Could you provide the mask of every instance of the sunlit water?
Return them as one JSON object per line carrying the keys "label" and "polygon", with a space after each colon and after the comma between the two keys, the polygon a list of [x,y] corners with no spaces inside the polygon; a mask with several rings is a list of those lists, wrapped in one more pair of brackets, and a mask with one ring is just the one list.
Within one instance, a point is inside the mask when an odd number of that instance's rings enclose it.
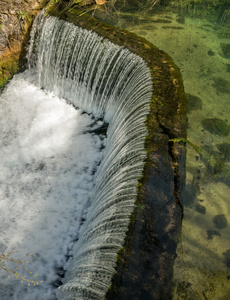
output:
{"label": "sunlit water", "polygon": [[[189,103],[188,118],[188,139],[207,153],[206,159],[201,157],[191,146],[187,145],[186,180],[186,186],[183,197],[184,217],[182,228],[181,242],[178,248],[174,271],[174,299],[230,299],[230,201],[229,197],[230,193],[230,131],[230,53],[225,52],[223,44],[230,44],[230,24],[229,6],[222,7],[222,15],[220,9],[208,21],[204,15],[205,11],[201,11],[195,6],[193,10],[185,15],[181,11],[162,6],[160,12],[157,5],[152,10],[145,14],[127,12],[119,14],[118,25],[136,33],[145,38],[170,55],[181,70]],[[210,154],[214,161],[215,168],[206,162]],[[209,123],[208,119],[214,119],[214,123]],[[221,130],[217,125],[221,124]]]}
{"label": "sunlit water", "polygon": [[[1,150],[0,173],[0,225],[1,231],[0,242],[1,252],[7,246],[7,252],[15,252],[11,257],[19,258],[24,257],[27,262],[26,267],[34,274],[31,275],[19,265],[17,272],[29,279],[38,274],[34,281],[43,281],[38,287],[28,286],[28,282],[23,283],[13,278],[8,279],[8,273],[1,271],[0,276],[0,300],[15,299],[19,300],[46,299],[55,299],[55,286],[60,280],[58,273],[58,268],[64,268],[66,261],[66,255],[71,255],[73,241],[77,239],[80,224],[85,216],[88,204],[89,196],[93,186],[93,176],[101,159],[102,153],[100,149],[103,145],[102,139],[97,135],[86,133],[95,122],[92,116],[85,114],[52,94],[39,89],[33,84],[33,73],[27,72],[16,76],[10,83],[0,98],[0,146]],[[8,270],[15,268],[17,264],[6,264]],[[27,253],[34,255],[25,257]],[[99,121],[96,126],[100,125]]]}

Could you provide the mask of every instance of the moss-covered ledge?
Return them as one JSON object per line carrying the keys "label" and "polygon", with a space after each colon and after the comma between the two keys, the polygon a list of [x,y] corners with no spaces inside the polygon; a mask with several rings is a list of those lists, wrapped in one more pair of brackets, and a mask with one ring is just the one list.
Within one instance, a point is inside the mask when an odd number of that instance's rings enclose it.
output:
{"label": "moss-covered ledge", "polygon": [[[114,43],[127,48],[132,52],[142,57],[147,63],[152,72],[154,84],[153,89],[153,97],[151,102],[152,110],[157,110],[157,119],[161,127],[168,132],[171,137],[172,138],[180,135],[180,137],[186,135],[186,128],[185,124],[187,119],[186,114],[187,107],[182,78],[179,68],[175,64],[170,56],[156,47],[145,39],[129,32],[101,22],[88,15],[79,16],[77,11],[73,9],[65,11],[63,5],[60,5],[53,13],[53,15],[81,27],[95,32]],[[152,126],[151,117],[148,121],[148,128]],[[64,11],[64,14],[59,12]]]}
{"label": "moss-covered ledge", "polygon": [[[153,95],[150,105],[150,113],[146,121],[148,132],[146,139],[147,158],[143,176],[138,185],[139,191],[136,207],[131,218],[129,229],[124,245],[117,257],[117,271],[112,280],[112,283],[105,298],[112,300],[142,299],[146,300],[151,299],[171,299],[173,268],[177,245],[179,239],[183,214],[183,209],[180,203],[180,192],[183,187],[185,179],[185,146],[184,142],[176,143],[169,141],[175,138],[186,137],[186,126],[187,120],[186,113],[187,107],[181,74],[178,68],[169,56],[146,40],[128,31],[119,29],[103,23],[87,15],[79,16],[77,11],[73,9],[66,11],[62,5],[52,14],[81,27],[95,32],[114,43],[125,47],[143,58],[151,69],[153,81]],[[60,14],[64,9],[64,13]]]}

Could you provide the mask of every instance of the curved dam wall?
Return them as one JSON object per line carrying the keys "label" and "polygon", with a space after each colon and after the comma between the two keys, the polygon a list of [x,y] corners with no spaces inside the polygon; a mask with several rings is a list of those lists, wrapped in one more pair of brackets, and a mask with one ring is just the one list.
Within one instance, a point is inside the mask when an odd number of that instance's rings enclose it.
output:
{"label": "curved dam wall", "polygon": [[145,39],[129,32],[103,23],[87,15],[80,16],[78,10],[63,3],[53,14],[73,24],[92,31],[118,45],[122,46],[141,57],[146,63],[151,72],[152,84],[152,97],[149,104],[149,113],[146,119],[142,124],[147,126],[147,134],[145,138],[145,145],[146,157],[142,176],[138,184],[137,204],[133,210],[123,246],[118,253],[115,273],[112,278],[112,282],[106,294],[105,299],[110,300],[145,299],[143,300],[162,299],[167,300],[172,298],[173,276],[173,267],[180,235],[183,216],[183,208],[181,204],[181,197],[185,182],[185,154],[186,149],[184,139],[186,138],[187,118],[186,114],[187,106],[182,77],[179,69],[168,54],[159,49]]}
{"label": "curved dam wall", "polygon": [[79,238],[73,249],[73,257],[69,260],[63,284],[58,290],[58,299],[103,299],[110,285],[115,270],[118,252],[122,248],[137,198],[138,191],[137,187],[138,179],[142,176],[147,155],[145,148],[145,139],[147,135],[147,128],[144,124],[149,113],[150,102],[152,95],[152,83],[151,72],[146,63],[143,59],[120,46],[116,45],[92,32],[54,17],[44,17],[40,13],[35,22],[31,34],[31,42],[28,54],[29,67],[37,73],[37,80],[40,87],[53,92],[60,97],[64,98],[70,103],[88,113],[92,113],[95,117],[102,118],[109,123],[105,150],[102,162],[98,171],[95,175],[95,186],[91,195],[87,218],[80,231]]}

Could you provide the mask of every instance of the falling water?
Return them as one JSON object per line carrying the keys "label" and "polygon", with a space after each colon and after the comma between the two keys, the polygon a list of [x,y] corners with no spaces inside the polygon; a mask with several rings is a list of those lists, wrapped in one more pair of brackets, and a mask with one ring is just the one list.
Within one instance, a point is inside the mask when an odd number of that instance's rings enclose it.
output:
{"label": "falling water", "polygon": [[40,14],[35,21],[31,34],[31,40],[28,57],[30,71],[36,79],[36,83],[40,88],[50,92],[88,113],[92,113],[96,117],[102,118],[109,123],[106,142],[102,161],[94,176],[94,186],[90,195],[89,206],[85,222],[80,229],[78,240],[73,247],[73,255],[65,267],[66,271],[62,284],[57,291],[57,299],[103,299],[115,270],[117,252],[122,248],[137,195],[137,181],[142,175],[146,155],[144,145],[147,130],[144,125],[149,109],[149,105],[152,93],[152,83],[150,71],[145,62],[139,57],[128,50],[114,44],[92,32],[53,17],[44,17]]}

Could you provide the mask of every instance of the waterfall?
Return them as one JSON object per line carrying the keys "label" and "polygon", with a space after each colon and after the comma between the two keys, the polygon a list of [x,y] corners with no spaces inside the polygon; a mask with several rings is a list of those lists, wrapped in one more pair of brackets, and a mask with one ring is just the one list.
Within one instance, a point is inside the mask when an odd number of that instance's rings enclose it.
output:
{"label": "waterfall", "polygon": [[96,117],[102,118],[109,123],[105,148],[101,164],[95,175],[94,187],[90,197],[90,207],[85,221],[80,230],[79,237],[73,248],[73,256],[67,264],[65,277],[57,292],[58,299],[103,299],[111,282],[111,278],[115,271],[117,252],[122,248],[137,196],[137,181],[142,175],[146,154],[144,145],[147,130],[144,124],[149,111],[149,106],[152,93],[152,81],[150,71],[143,59],[124,48],[114,44],[93,32],[86,30],[54,17],[44,17],[40,14],[35,21],[31,33],[31,41],[28,53],[29,68],[37,75],[37,85],[41,88],[52,92],[57,96],[63,98],[68,102],[88,113],[92,113]]}

